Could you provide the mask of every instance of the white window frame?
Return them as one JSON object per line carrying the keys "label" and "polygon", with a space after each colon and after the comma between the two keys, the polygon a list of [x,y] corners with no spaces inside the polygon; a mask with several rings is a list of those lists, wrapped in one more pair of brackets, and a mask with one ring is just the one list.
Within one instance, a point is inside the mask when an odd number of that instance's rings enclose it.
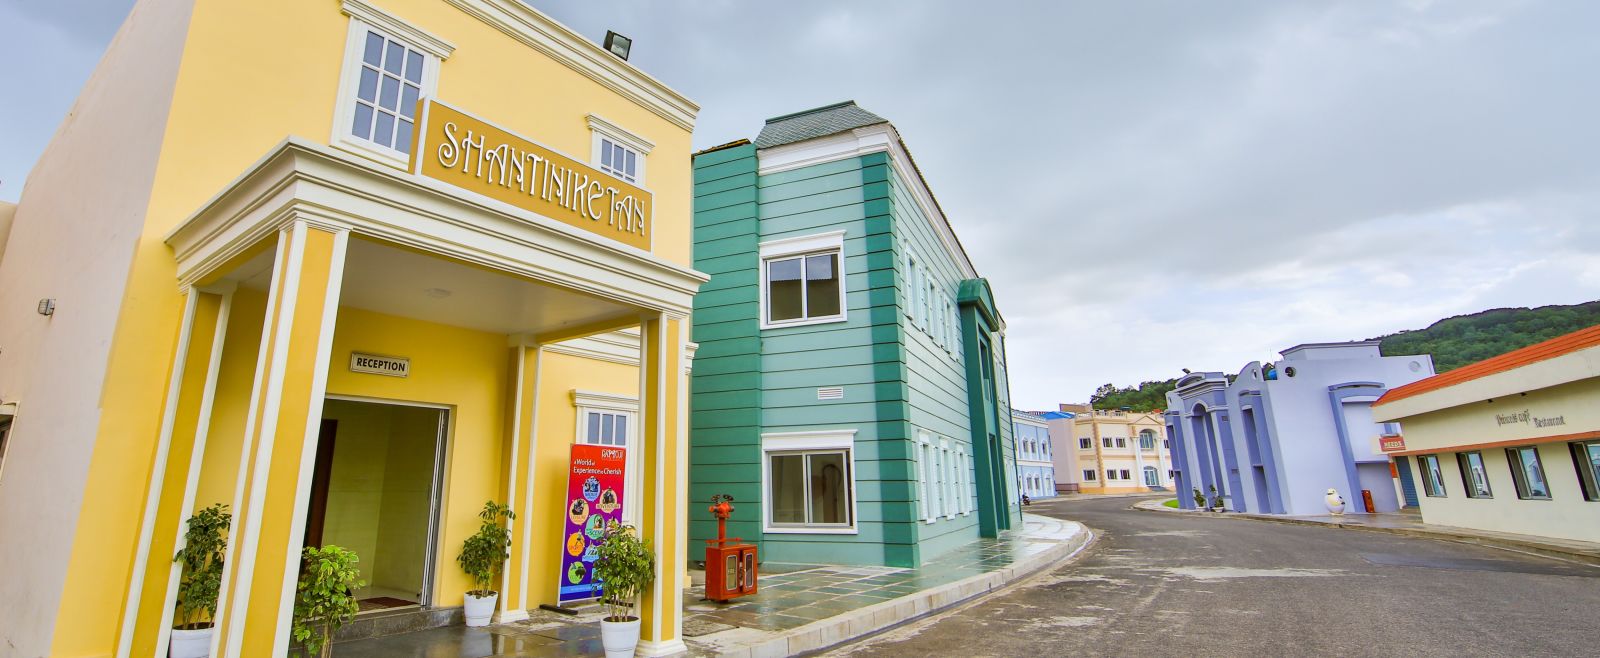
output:
{"label": "white window frame", "polygon": [[918,264],[917,259],[908,242],[903,247],[905,252],[904,273],[902,285],[904,292],[904,313],[911,325],[915,327],[917,323],[915,298],[916,298],[916,273]]}
{"label": "white window frame", "polygon": [[[858,499],[856,482],[857,470],[855,458],[854,439],[857,431],[853,429],[828,430],[761,434],[761,490],[763,503],[763,532],[775,534],[823,534],[854,535],[859,533]],[[787,453],[841,450],[845,451],[849,468],[849,476],[847,484],[850,501],[849,511],[851,523],[847,526],[814,526],[774,525],[772,521],[771,468],[771,457],[773,453]]]}
{"label": "white window frame", "polygon": [[633,396],[580,389],[573,389],[569,392],[575,408],[575,427],[574,442],[582,444],[591,444],[586,439],[588,413],[607,413],[627,416],[627,426],[624,449],[625,454],[624,521],[637,527],[641,517],[637,516],[640,505],[628,503],[642,500],[643,481],[639,459],[641,451],[635,449],[639,440],[639,399]]}
{"label": "white window frame", "polygon": [[[591,163],[594,167],[636,186],[644,188],[646,179],[646,156],[656,147],[653,142],[637,134],[627,130],[599,115],[590,113],[587,118],[592,136]],[[601,149],[603,140],[609,140],[617,145],[634,153],[636,157],[636,170],[632,181],[614,168],[602,167],[602,153]]]}
{"label": "white window frame", "polygon": [[1090,437],[1079,437],[1079,450],[1093,450],[1093,439]]}
{"label": "white window frame", "polygon": [[1098,480],[1098,469],[1083,469],[1084,481],[1089,482],[1093,482]]}
{"label": "white window frame", "polygon": [[[455,46],[417,27],[362,0],[344,0],[340,10],[350,18],[330,141],[331,145],[375,161],[402,169],[408,169],[411,155],[356,136],[351,130],[356,108],[356,99],[367,32],[372,31],[423,55],[424,65],[419,99],[430,99],[437,93],[439,73],[443,61],[449,58]],[[415,119],[414,131],[425,129],[419,114]]]}
{"label": "white window frame", "polygon": [[965,445],[957,443],[956,447],[958,472],[956,478],[957,489],[958,513],[963,516],[969,515],[973,510],[972,500],[973,496],[971,481],[971,474],[970,457],[966,454]]}
{"label": "white window frame", "polygon": [[952,448],[950,439],[941,438],[939,442],[941,452],[943,456],[942,465],[944,470],[943,475],[943,510],[945,519],[953,519],[957,516],[959,504],[957,500],[958,487],[955,482],[956,475],[958,471],[955,458],[956,454]]}
{"label": "white window frame", "polygon": [[[759,325],[761,329],[769,329],[843,322],[848,321],[848,289],[843,246],[846,230],[833,231],[764,242],[759,245]],[[799,319],[774,322],[769,321],[769,296],[768,267],[769,261],[827,253],[836,250],[838,255],[837,263],[839,282],[839,314],[815,318],[803,317]],[[802,300],[805,293],[802,286]]]}

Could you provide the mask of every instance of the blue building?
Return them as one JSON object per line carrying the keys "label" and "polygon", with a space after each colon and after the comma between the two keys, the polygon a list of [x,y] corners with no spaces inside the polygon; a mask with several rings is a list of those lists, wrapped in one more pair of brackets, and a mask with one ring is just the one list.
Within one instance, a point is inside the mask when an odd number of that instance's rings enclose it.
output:
{"label": "blue building", "polygon": [[1232,377],[1220,372],[1191,373],[1180,379],[1175,390],[1167,394],[1166,431],[1173,444],[1174,477],[1181,508],[1194,509],[1193,490],[1208,494],[1214,485],[1230,511],[1302,515],[1326,515],[1325,494],[1330,487],[1345,497],[1347,513],[1364,513],[1362,491],[1370,492],[1376,512],[1396,511],[1405,502],[1416,506],[1414,488],[1394,478],[1389,459],[1380,448],[1380,436],[1397,432],[1391,425],[1373,422],[1371,404],[1387,390],[1434,375],[1430,355],[1381,356],[1377,340],[1360,342],[1303,344],[1284,350],[1280,362],[1265,364],[1253,361]]}
{"label": "blue building", "polygon": [[1019,491],[1031,499],[1052,497],[1056,495],[1055,471],[1052,458],[1053,451],[1050,430],[1046,417],[1029,412],[1013,410],[1012,416]]}

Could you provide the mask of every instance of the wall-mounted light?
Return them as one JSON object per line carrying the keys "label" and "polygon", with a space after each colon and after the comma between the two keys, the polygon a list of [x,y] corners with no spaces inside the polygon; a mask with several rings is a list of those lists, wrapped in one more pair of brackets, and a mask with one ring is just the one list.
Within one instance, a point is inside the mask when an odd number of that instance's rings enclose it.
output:
{"label": "wall-mounted light", "polygon": [[628,60],[631,47],[631,39],[608,29],[604,42],[604,48],[611,53],[625,61]]}
{"label": "wall-mounted light", "polygon": [[53,315],[56,305],[54,299],[46,298],[39,301],[37,308],[37,312],[42,315],[49,316]]}

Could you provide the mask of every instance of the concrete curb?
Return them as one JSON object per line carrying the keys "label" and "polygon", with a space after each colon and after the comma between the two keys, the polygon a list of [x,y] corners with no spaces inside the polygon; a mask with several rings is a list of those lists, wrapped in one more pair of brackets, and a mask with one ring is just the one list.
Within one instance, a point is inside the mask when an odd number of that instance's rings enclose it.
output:
{"label": "concrete curb", "polygon": [[717,653],[717,658],[777,658],[818,651],[852,640],[943,610],[989,593],[1076,555],[1088,545],[1094,536],[1080,523],[1050,518],[1072,532],[1068,538],[1049,549],[999,570],[986,573],[861,608],[857,610],[792,629],[777,636]]}
{"label": "concrete curb", "polygon": [[1251,520],[1284,524],[1345,529],[1455,542],[1600,566],[1600,555],[1557,545],[1439,529],[1383,527],[1356,523],[1329,522],[1295,518],[1243,513],[1222,513],[1175,509],[1160,505],[1160,501],[1144,501],[1131,507],[1137,511],[1178,513],[1190,516]]}

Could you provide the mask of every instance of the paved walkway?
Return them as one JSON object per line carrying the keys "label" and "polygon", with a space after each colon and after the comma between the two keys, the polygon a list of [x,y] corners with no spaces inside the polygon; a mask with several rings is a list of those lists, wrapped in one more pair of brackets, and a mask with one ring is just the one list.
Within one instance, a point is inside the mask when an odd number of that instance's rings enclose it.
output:
{"label": "paved walkway", "polygon": [[1328,526],[1438,539],[1481,545],[1600,565],[1600,544],[1588,542],[1424,523],[1419,513],[1411,512],[1369,514],[1298,516],[1228,512],[1222,513],[1185,510],[1163,506],[1164,498],[1137,503],[1134,507],[1140,510],[1187,514],[1210,517],[1243,518],[1293,524]]}
{"label": "paved walkway", "polygon": [[[723,604],[702,600],[703,587],[686,589],[684,633],[690,656],[742,658],[760,656],[786,656],[824,648],[960,603],[1054,564],[1080,550],[1091,538],[1081,524],[1027,513],[1023,528],[998,539],[979,540],[945,554],[920,569],[763,564],[758,594]],[[334,654],[340,658],[394,657],[577,656],[603,655],[597,625],[602,614],[597,606],[586,606],[577,617],[537,610],[526,620],[475,629],[454,626],[336,644]]]}

